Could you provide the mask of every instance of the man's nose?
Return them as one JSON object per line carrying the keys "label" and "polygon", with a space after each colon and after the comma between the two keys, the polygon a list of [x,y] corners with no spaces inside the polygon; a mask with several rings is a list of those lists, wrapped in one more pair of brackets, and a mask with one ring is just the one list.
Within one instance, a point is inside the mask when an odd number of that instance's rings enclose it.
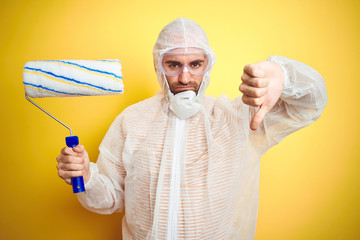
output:
{"label": "man's nose", "polygon": [[179,77],[178,81],[181,82],[181,83],[186,85],[187,84],[191,81],[190,80],[191,75],[187,68],[187,66],[185,66],[183,70],[179,75]]}

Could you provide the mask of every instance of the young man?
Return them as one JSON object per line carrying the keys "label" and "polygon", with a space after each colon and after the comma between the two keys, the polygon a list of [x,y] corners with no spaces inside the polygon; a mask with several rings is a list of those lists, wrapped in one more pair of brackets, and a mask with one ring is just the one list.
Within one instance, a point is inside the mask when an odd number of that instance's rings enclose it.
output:
{"label": "young man", "polygon": [[126,212],[123,221],[123,235],[125,239],[254,239],[258,205],[260,158],[269,148],[278,143],[287,135],[314,122],[321,114],[327,102],[325,85],[321,76],[313,69],[299,62],[278,56],[271,57],[266,61],[245,66],[241,84],[239,88],[243,95],[231,101],[224,95],[217,98],[204,95],[210,79],[210,72],[216,60],[215,55],[210,47],[205,33],[200,26],[191,20],[180,18],[168,24],[160,33],[153,51],[155,68],[162,91],[152,97],[127,108],[117,117],[108,131],[100,146],[100,153],[97,163],[90,163],[86,151],[83,146],[62,149],[58,162],[59,176],[69,184],[71,177],[83,176],[86,184],[86,192],[78,194],[78,198],[84,207],[92,211],[105,214],[122,211],[125,206]]}

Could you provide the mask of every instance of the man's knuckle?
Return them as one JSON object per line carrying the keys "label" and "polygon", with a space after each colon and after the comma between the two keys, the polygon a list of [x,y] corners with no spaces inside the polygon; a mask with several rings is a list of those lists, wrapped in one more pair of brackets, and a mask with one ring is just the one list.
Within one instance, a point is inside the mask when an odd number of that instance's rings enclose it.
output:
{"label": "man's knuckle", "polygon": [[244,90],[244,84],[240,84],[239,89],[242,93]]}
{"label": "man's knuckle", "polygon": [[263,81],[260,79],[256,79],[256,80],[254,84],[256,87],[260,88],[264,86]]}
{"label": "man's knuckle", "polygon": [[256,100],[252,100],[250,104],[252,107],[257,107],[258,105],[256,102]]}
{"label": "man's knuckle", "polygon": [[253,102],[255,106],[260,106],[261,104],[261,98],[254,98],[254,101]]}
{"label": "man's knuckle", "polygon": [[254,92],[254,97],[258,98],[259,97],[261,96],[261,89],[255,89]]}
{"label": "man's knuckle", "polygon": [[64,179],[64,171],[60,169],[58,172],[58,175],[59,177]]}
{"label": "man's knuckle", "polygon": [[63,148],[62,148],[61,152],[62,154],[66,154],[67,153],[67,149],[69,148],[65,147]]}
{"label": "man's knuckle", "polygon": [[250,64],[246,64],[244,67],[243,71],[244,70],[245,73],[250,67]]}
{"label": "man's knuckle", "polygon": [[73,175],[73,171],[67,171],[66,174],[66,178],[70,178],[75,177]]}
{"label": "man's knuckle", "polygon": [[248,102],[248,97],[245,95],[242,96],[242,100],[246,105]]}
{"label": "man's knuckle", "polygon": [[246,73],[245,73],[241,76],[241,80],[244,82],[250,81],[249,80],[249,75]]}

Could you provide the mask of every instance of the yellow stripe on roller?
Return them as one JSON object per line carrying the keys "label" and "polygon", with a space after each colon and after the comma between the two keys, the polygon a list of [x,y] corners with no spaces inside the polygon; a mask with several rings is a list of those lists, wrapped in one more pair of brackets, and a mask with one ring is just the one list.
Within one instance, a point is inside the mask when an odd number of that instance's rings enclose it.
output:
{"label": "yellow stripe on roller", "polygon": [[77,66],[64,63],[60,62],[52,62],[57,64],[59,65],[63,65],[67,67],[75,68],[82,71],[90,74],[99,76],[108,78],[113,80],[117,82],[121,82],[123,80],[120,80],[112,76],[110,76],[103,74],[87,70]]}
{"label": "yellow stripe on roller", "polygon": [[26,90],[27,89],[30,89],[40,92],[50,93],[55,95],[62,96],[65,94],[58,93],[51,91],[47,91],[49,90],[42,89],[27,85],[25,85]]}
{"label": "yellow stripe on roller", "polygon": [[93,90],[100,92],[105,92],[107,91],[103,91],[99,89],[88,86],[81,85],[67,82],[54,78],[42,73],[38,72],[33,72],[25,70],[22,72],[32,74],[41,75],[45,77],[54,81],[60,82],[64,84],[70,85],[72,86],[85,88]]}

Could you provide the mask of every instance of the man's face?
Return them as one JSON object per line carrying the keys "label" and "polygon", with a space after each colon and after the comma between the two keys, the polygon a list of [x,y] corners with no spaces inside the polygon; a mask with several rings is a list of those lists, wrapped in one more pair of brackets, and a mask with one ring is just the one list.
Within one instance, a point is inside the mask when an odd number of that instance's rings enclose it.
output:
{"label": "man's face", "polygon": [[180,92],[189,90],[193,91],[197,94],[204,75],[204,72],[207,67],[208,61],[205,53],[187,53],[189,54],[181,53],[177,54],[171,53],[173,54],[165,54],[162,59],[162,66],[165,72],[170,73],[176,76],[170,76],[167,74],[165,75],[169,86],[172,93],[176,94]]}

